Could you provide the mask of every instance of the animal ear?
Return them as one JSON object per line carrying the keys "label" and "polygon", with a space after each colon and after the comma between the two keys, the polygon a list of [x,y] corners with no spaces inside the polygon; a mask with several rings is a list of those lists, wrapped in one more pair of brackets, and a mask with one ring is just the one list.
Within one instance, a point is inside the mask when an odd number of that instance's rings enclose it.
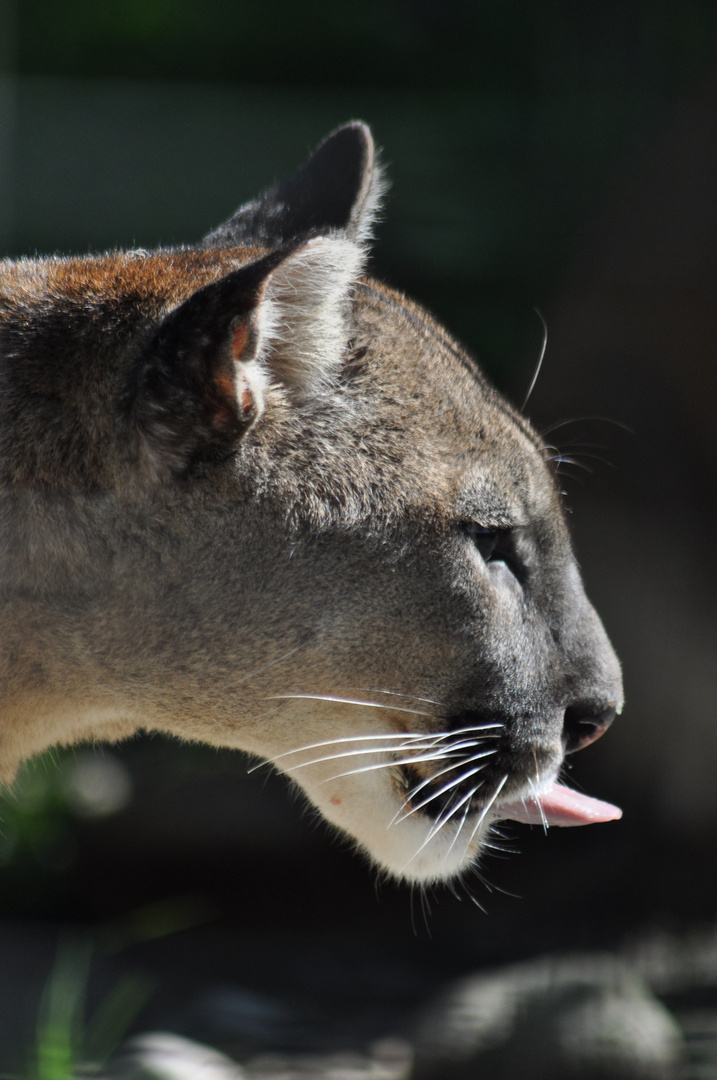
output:
{"label": "animal ear", "polygon": [[240,207],[228,221],[206,236],[201,247],[257,246],[271,248],[293,241],[340,231],[359,241],[368,240],[385,184],[375,158],[374,142],[369,129],[363,122],[355,121],[339,128],[324,140],[303,168],[288,179],[269,189],[258,198]]}
{"label": "animal ear", "polygon": [[134,368],[125,397],[126,411],[143,460],[161,473],[167,468],[180,474],[199,459],[226,455],[264,410],[265,376],[256,361],[261,345],[260,309],[268,277],[283,257],[278,252],[242,268],[198,290],[161,321]]}
{"label": "animal ear", "polygon": [[304,403],[331,388],[348,348],[351,288],[362,267],[362,249],[344,236],[327,236],[269,254],[196,291],[160,323],[133,370],[123,402],[133,438],[144,464],[160,475],[166,470],[183,475],[199,460],[223,460],[264,412],[266,391],[270,385],[282,384],[291,400]]}

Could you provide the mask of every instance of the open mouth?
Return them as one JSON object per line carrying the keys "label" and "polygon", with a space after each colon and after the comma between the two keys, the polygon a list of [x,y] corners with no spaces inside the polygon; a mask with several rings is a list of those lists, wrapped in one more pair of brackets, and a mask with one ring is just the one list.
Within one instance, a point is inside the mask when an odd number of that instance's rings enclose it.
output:
{"label": "open mouth", "polygon": [[[553,780],[539,790],[532,789],[525,797],[496,802],[488,811],[489,820],[510,820],[528,824],[566,827],[601,823],[621,818],[622,810],[617,806],[584,794]],[[404,763],[400,767],[404,785],[409,797],[406,804],[407,812],[422,814],[436,821],[453,817],[460,810],[468,813],[485,811],[484,782],[480,777],[481,765],[474,761],[473,767],[464,767],[461,774],[451,776],[454,766],[449,766],[428,777],[417,767]]]}

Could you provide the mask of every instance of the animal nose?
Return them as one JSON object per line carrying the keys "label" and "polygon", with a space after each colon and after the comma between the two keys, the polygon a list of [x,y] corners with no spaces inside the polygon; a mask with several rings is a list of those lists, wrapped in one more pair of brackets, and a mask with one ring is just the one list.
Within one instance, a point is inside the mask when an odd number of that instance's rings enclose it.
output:
{"label": "animal nose", "polygon": [[616,703],[597,703],[582,702],[568,706],[565,710],[563,728],[563,742],[566,754],[573,753],[584,748],[599,738],[612,723],[616,715]]}

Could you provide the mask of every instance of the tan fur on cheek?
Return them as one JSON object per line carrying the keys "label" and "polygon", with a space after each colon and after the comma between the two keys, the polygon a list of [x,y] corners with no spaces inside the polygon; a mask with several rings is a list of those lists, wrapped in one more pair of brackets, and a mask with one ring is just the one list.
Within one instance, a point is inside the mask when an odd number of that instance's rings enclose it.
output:
{"label": "tan fur on cheek", "polygon": [[11,785],[22,762],[54,745],[70,746],[77,743],[90,741],[115,742],[131,737],[143,726],[140,719],[131,717],[128,712],[109,703],[98,701],[93,704],[84,697],[79,698],[26,694],[20,698],[2,703],[2,733],[0,737],[0,783]]}
{"label": "tan fur on cheek", "polygon": [[416,883],[449,878],[471,862],[482,846],[490,812],[551,780],[568,750],[600,734],[623,705],[619,664],[581,583],[543,443],[527,422],[490,386],[470,356],[418,305],[361,273],[381,185],[370,132],[355,121],[333,132],[294,176],[266,190],[193,248],[0,261],[0,778],[10,779],[20,760],[56,744],[125,737],[140,727],[255,754],[291,776],[323,816],[341,830],[385,872]]}

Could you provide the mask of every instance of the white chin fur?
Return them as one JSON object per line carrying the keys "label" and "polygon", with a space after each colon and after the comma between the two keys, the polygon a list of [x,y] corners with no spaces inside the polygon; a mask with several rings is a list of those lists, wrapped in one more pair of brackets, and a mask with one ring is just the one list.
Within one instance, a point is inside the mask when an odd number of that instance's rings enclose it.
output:
{"label": "white chin fur", "polygon": [[337,778],[335,766],[331,772],[322,767],[294,770],[284,767],[285,771],[294,779],[325,818],[355,840],[360,848],[380,868],[393,877],[407,882],[427,884],[453,878],[475,862],[489,827],[485,821],[476,828],[478,817],[473,813],[461,826],[462,812],[457,812],[455,823],[452,819],[434,835],[435,822],[425,814],[404,815],[403,802],[391,779],[391,769],[384,768]]}

